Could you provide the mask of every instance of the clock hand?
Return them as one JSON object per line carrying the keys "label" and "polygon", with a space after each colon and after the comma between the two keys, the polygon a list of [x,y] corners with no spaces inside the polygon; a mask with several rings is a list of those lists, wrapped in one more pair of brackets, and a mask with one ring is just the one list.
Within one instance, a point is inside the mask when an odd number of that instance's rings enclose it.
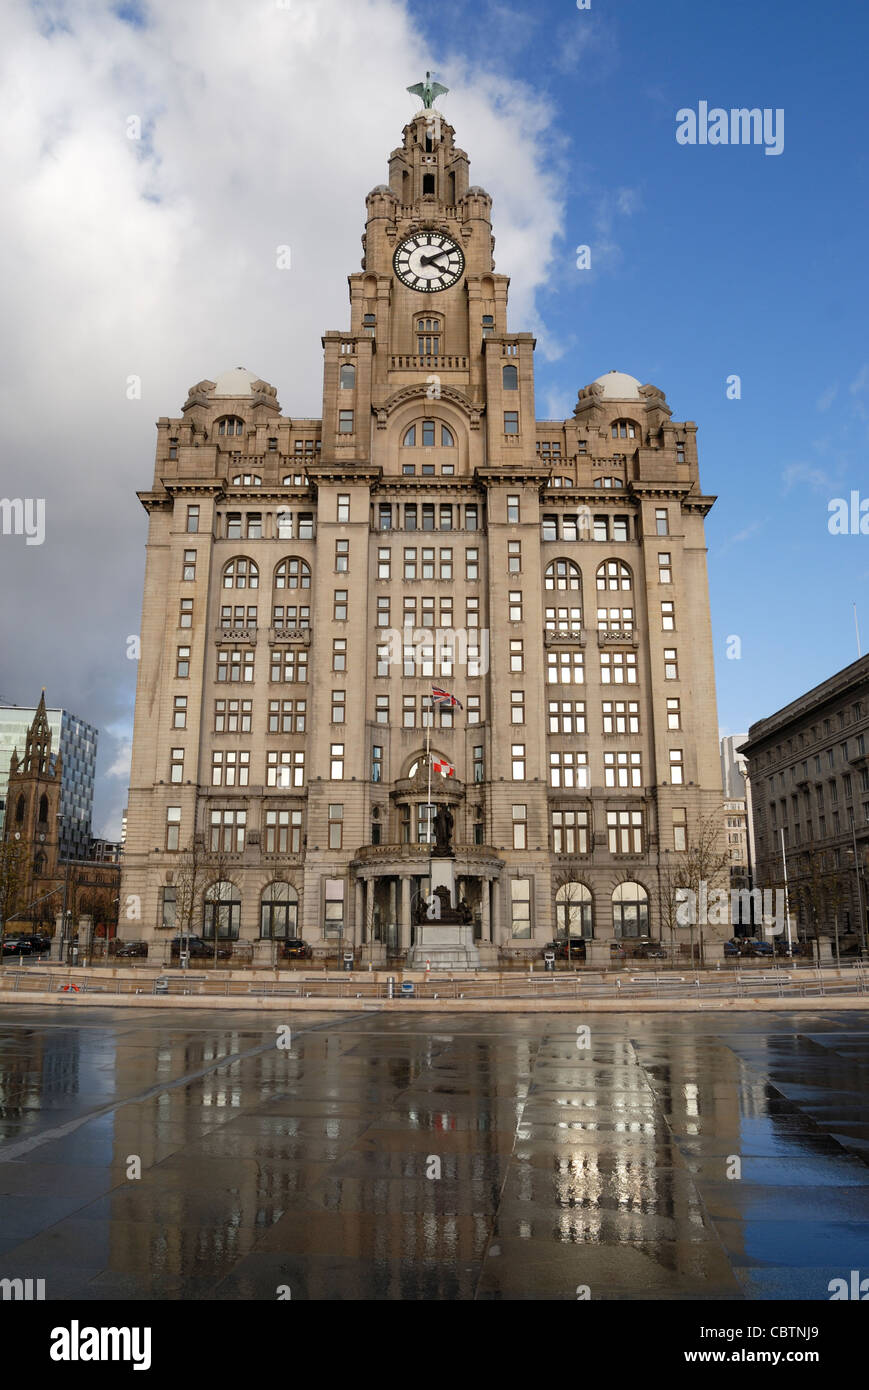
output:
{"label": "clock hand", "polygon": [[420,267],[434,263],[443,256],[450,253],[446,251],[442,250],[432,256],[424,256],[420,258]]}

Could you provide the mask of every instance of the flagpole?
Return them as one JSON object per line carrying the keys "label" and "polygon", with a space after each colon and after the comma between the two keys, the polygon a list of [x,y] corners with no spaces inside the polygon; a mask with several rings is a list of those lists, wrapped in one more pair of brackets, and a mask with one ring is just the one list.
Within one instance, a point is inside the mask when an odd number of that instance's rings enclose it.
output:
{"label": "flagpole", "polygon": [[[431,822],[431,771],[430,738],[431,720],[433,712],[433,698],[431,696],[430,701],[429,722],[426,728],[426,750],[428,769],[427,814],[427,838],[430,851],[430,862],[431,860],[431,833],[432,829]],[[431,873],[431,861],[430,863],[430,875]]]}

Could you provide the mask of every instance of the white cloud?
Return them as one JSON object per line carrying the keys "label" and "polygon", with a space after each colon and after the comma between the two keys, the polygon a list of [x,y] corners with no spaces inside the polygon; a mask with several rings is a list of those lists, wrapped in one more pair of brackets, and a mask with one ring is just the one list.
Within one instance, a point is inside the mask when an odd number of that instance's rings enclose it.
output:
{"label": "white cloud", "polygon": [[822,393],[817,402],[817,409],[821,412],[826,412],[832,405],[838,393],[838,384],[833,384]]}
{"label": "white cloud", "polygon": [[828,491],[835,488],[836,484],[828,473],[804,463],[791,464],[783,470],[781,476],[785,486],[785,491],[789,491],[799,484],[804,484],[815,490]]}

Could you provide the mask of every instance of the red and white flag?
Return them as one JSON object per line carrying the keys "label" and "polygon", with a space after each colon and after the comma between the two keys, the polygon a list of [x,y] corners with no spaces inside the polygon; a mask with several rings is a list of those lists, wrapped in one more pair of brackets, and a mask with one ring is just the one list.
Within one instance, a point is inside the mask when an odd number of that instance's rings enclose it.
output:
{"label": "red and white flag", "polygon": [[439,759],[435,758],[432,763],[433,769],[438,772],[443,776],[447,777],[451,777],[455,775],[455,768],[444,759]]}

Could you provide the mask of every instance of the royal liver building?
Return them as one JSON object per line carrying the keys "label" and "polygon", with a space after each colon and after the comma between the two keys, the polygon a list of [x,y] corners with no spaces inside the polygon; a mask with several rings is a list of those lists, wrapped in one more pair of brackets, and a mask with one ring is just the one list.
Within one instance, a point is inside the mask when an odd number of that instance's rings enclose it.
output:
{"label": "royal liver building", "polygon": [[193,385],[178,417],[160,419],[153,486],[140,494],[149,528],[122,907],[123,932],[165,944],[177,932],[179,902],[196,882],[192,932],[250,943],[256,958],[271,959],[275,941],[302,936],[317,955],[351,947],[374,963],[409,952],[429,889],[435,824],[448,827],[439,850],[450,857],[455,907],[471,922],[481,961],[539,951],[559,934],[586,939],[588,960],[603,960],[612,941],[665,935],[660,879],[722,799],[703,519],[714,501],[700,489],[694,423],[674,423],[662,391],[615,370],[582,388],[566,422],[535,419],[534,337],[508,325],[508,275],[495,272],[490,195],[469,181],[469,160],[425,86],[423,103],[389,158],[389,180],[367,195],[363,269],[351,275],[349,325],[324,335],[322,420],[283,414],[275,387],[244,368],[231,369]]}

